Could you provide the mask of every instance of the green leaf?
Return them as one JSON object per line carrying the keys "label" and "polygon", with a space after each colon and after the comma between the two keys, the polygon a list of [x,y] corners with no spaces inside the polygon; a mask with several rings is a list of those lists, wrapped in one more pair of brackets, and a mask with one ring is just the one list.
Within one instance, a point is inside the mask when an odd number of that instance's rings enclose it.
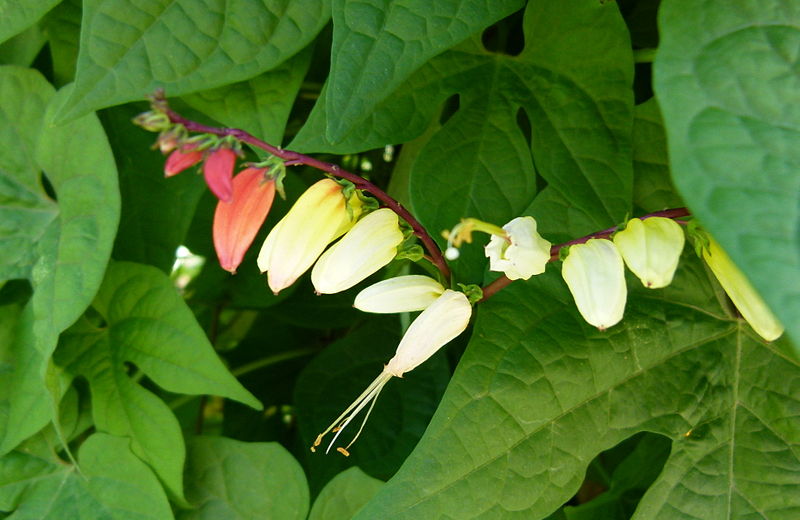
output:
{"label": "green leaf", "polygon": [[30,454],[15,451],[0,459],[0,509],[13,512],[8,520],[99,520],[116,519],[167,520],[173,517],[164,492],[151,470],[130,452],[127,439],[96,433],[84,442],[79,453],[80,472],[76,467],[58,461],[44,460]]}
{"label": "green leaf", "polygon": [[[388,479],[412,450],[437,406],[449,375],[445,358],[439,353],[420,367],[402,378],[395,378],[385,386],[358,441],[350,449],[350,456],[346,458],[332,449],[330,454],[325,453],[332,436],[328,434],[314,454],[305,449],[307,472],[312,493],[316,493],[329,480],[347,467],[355,464],[374,477]],[[294,400],[297,410],[297,420],[302,445],[309,448],[316,438],[367,386],[380,373],[383,366],[392,356],[400,339],[399,320],[391,316],[375,316],[352,330],[343,338],[329,345],[309,363],[297,381]],[[343,435],[337,445],[346,445],[358,430],[359,417]]]}
{"label": "green leaf", "polygon": [[163,171],[165,158],[160,154],[149,149],[154,139],[154,135],[132,126],[131,119],[148,108],[143,104],[128,104],[101,111],[100,117],[104,124],[117,161],[122,199],[121,217],[113,254],[115,259],[150,264],[169,274],[173,266],[177,247],[183,243],[194,216],[197,205],[205,189],[205,184],[202,179],[188,171],[178,176],[165,179]]}
{"label": "green leaf", "polygon": [[641,209],[641,213],[646,213],[684,206],[683,201],[675,191],[671,181],[667,153],[667,146],[665,133],[660,112],[654,97],[650,100],[636,107],[634,126],[634,171],[635,175],[633,188],[634,196],[634,204]]}
{"label": "green leaf", "polygon": [[358,510],[374,496],[384,483],[369,476],[357,467],[351,467],[333,478],[323,489],[315,501],[308,520],[350,520]]}
{"label": "green leaf", "polygon": [[655,89],[664,117],[675,184],[692,211],[740,267],[786,327],[795,342],[800,341],[800,246],[798,194],[800,189],[800,97],[794,53],[800,42],[800,4],[788,1],[758,2],[750,0],[733,4],[719,0],[700,4],[686,0],[665,0],[660,11],[661,42],[655,64]]}
{"label": "green leaf", "polygon": [[191,0],[158,0],[145,4],[131,0],[87,0],[83,7],[84,14],[74,93],[57,117],[66,121],[94,109],[142,98],[160,87],[173,96],[211,88],[250,78],[277,66],[309,44],[328,20],[329,9],[327,0],[212,0],[202,3]]}
{"label": "green leaf", "polygon": [[59,0],[27,0],[23,3],[16,0],[0,0],[0,43],[5,41],[26,29],[35,23],[59,2]]}
{"label": "green leaf", "polygon": [[0,44],[0,63],[17,65],[25,67],[30,66],[46,42],[44,34],[39,26],[35,25]]}
{"label": "green leaf", "polygon": [[794,410],[800,390],[799,366],[773,347],[760,341],[744,322],[723,315],[701,263],[690,254],[685,255],[672,286],[662,290],[632,289],[624,322],[603,333],[583,322],[555,267],[526,283],[515,283],[481,306],[472,338],[440,406],[419,445],[394,478],[390,480],[356,518],[506,518],[513,515],[528,519],[544,518],[577,492],[590,461],[599,453],[640,431],[651,431],[672,438],[672,451],[663,471],[643,499],[634,518],[740,518],[761,515],[790,519],[800,506],[800,423]]}
{"label": "green leaf", "polygon": [[434,56],[462,41],[523,6],[520,0],[497,0],[490,2],[479,0],[454,0],[431,2],[415,0],[351,2],[336,0],[332,10],[334,27],[330,74],[325,102],[328,114],[326,138],[334,143],[340,142],[372,112],[377,104],[387,97],[418,68]]}
{"label": "green leaf", "polygon": [[[35,71],[8,66],[0,68],[0,136],[8,145],[0,149],[0,222],[0,280],[26,278],[35,291],[20,319],[12,346],[14,359],[7,402],[0,403],[0,453],[5,453],[44,425],[55,413],[45,382],[48,363],[59,334],[77,319],[90,302],[100,284],[110,252],[119,213],[119,197],[113,158],[102,128],[94,115],[87,116],[60,127],[44,125],[47,113],[69,93],[63,91],[54,96],[52,87]],[[43,186],[42,171],[58,199],[52,200]],[[61,397],[53,394],[53,404]]]}
{"label": "green leaf", "polygon": [[173,287],[168,277],[153,267],[124,262],[116,262],[109,265],[106,277],[93,305],[106,324],[99,327],[86,318],[66,332],[56,356],[57,363],[73,376],[82,375],[89,381],[93,402],[93,415],[97,429],[116,435],[131,437],[132,450],[152,467],[174,495],[182,497],[182,473],[184,458],[183,438],[177,421],[163,401],[131,380],[126,365],[130,363],[164,389],[174,393],[222,395],[259,408],[259,402],[237,382],[220,361],[191,312]]}
{"label": "green leaf", "polygon": [[79,50],[82,10],[81,0],[63,0],[51,11],[50,11],[41,22],[47,37],[53,64],[53,72],[55,83],[60,86],[71,82],[74,78],[76,64]]}
{"label": "green leaf", "polygon": [[250,133],[274,145],[281,145],[285,127],[301,84],[309,67],[313,46],[309,47],[276,68],[248,80],[185,96],[184,101],[194,108],[212,117],[227,127],[244,129]]}
{"label": "green leaf", "polygon": [[267,517],[285,520],[305,520],[309,507],[309,491],[302,469],[296,460],[278,443],[246,443],[220,437],[197,437],[190,440],[186,473],[187,497],[196,506],[196,510],[180,512],[177,518],[181,520],[259,520]]}

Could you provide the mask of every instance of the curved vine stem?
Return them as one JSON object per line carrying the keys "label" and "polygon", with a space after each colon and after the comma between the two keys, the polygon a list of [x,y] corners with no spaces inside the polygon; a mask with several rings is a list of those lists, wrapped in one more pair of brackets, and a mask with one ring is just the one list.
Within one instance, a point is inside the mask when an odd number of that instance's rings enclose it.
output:
{"label": "curved vine stem", "polygon": [[[552,246],[550,252],[550,262],[559,259],[560,253],[563,248],[573,245],[584,243],[593,238],[607,238],[619,229],[617,226],[592,233],[583,237],[579,238],[560,244]],[[479,302],[483,302],[513,282],[504,275],[502,275],[482,289],[483,291],[483,296]],[[680,207],[651,213],[637,218],[643,220],[653,217],[663,217],[673,219],[689,216],[691,214],[686,207]]]}
{"label": "curved vine stem", "polygon": [[259,148],[285,161],[286,165],[305,165],[325,172],[353,183],[357,188],[369,192],[385,206],[389,208],[409,224],[428,252],[431,261],[436,267],[447,282],[451,280],[451,272],[439,246],[425,229],[408,210],[379,187],[358,175],[343,169],[337,165],[319,160],[309,156],[296,152],[279,148],[257,138],[242,129],[212,127],[187,119],[169,108],[163,98],[155,97],[154,104],[168,116],[171,122],[183,125],[187,130],[192,132],[213,134],[222,137],[231,136],[254,147]]}

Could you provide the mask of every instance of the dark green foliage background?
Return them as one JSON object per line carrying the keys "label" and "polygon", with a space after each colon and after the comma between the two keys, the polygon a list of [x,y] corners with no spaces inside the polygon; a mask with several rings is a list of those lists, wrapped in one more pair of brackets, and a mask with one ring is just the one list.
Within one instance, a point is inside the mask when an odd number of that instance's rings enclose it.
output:
{"label": "dark green foliage background", "polygon": [[[0,519],[305,519],[482,518],[623,519],[800,518],[800,374],[796,344],[800,339],[800,4],[791,0],[573,0],[152,0],[0,0],[0,421]],[[389,383],[350,459],[307,450],[315,437],[378,373],[391,356],[409,316],[369,316],[351,308],[357,289],[333,296],[315,296],[306,277],[276,298],[254,266],[258,243],[319,173],[290,168],[286,201],[280,200],[234,278],[217,266],[210,235],[215,200],[194,173],[163,179],[163,156],[150,149],[154,137],[129,123],[159,86],[182,114],[208,124],[242,128],[269,142],[321,157],[368,176],[412,210],[434,237],[467,215],[500,224],[520,215],[534,215],[544,236],[557,243],[619,224],[629,216],[685,205],[728,251],[788,329],[783,339],[765,344],[741,318],[689,246],[671,287],[650,292],[631,275],[625,320],[602,333],[582,321],[554,263],[544,275],[515,283],[478,307],[469,332],[406,377]],[[451,264],[459,282],[491,282],[479,239]],[[180,292],[169,275],[179,244],[207,258],[196,277]],[[373,280],[417,268],[396,261]]]}

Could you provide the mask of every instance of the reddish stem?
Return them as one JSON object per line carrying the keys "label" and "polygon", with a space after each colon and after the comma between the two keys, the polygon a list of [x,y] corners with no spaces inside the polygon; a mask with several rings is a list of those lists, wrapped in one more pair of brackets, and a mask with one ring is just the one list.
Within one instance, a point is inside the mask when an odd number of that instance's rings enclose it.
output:
{"label": "reddish stem", "polygon": [[296,165],[301,164],[315,168],[351,182],[359,189],[369,192],[385,206],[392,210],[409,224],[430,254],[430,259],[449,284],[451,273],[438,245],[414,216],[399,203],[380,188],[365,179],[334,164],[325,162],[297,152],[282,149],[269,144],[240,129],[211,127],[187,119],[167,107],[163,109],[173,123],[181,124],[188,130],[192,132],[213,134],[219,136],[231,136],[241,141],[263,150],[282,159],[289,165]]}
{"label": "reddish stem", "polygon": [[[552,246],[550,253],[551,255],[550,262],[557,260],[559,257],[561,249],[572,245],[584,243],[593,238],[607,238],[617,230],[618,226],[610,228],[587,235],[583,237],[560,244]],[[483,302],[513,282],[504,275],[502,275],[483,288],[483,296],[479,302]],[[691,215],[687,208],[683,207],[659,211],[636,218],[643,220],[653,217],[662,217],[675,219]]]}

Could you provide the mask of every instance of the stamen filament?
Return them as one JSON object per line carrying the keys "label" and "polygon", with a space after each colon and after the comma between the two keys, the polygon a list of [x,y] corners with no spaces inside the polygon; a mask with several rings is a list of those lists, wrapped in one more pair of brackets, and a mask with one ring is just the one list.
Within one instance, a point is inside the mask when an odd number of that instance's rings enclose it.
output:
{"label": "stamen filament", "polygon": [[[343,430],[363,409],[367,404],[371,404],[366,416],[356,436],[356,439],[363,428],[366,421],[383,386],[394,376],[384,370],[345,410],[326,430],[317,436],[310,451],[315,451],[315,448],[320,445],[324,436],[330,432],[334,432],[335,436],[326,450],[327,454]],[[352,445],[354,438],[348,446]]]}

